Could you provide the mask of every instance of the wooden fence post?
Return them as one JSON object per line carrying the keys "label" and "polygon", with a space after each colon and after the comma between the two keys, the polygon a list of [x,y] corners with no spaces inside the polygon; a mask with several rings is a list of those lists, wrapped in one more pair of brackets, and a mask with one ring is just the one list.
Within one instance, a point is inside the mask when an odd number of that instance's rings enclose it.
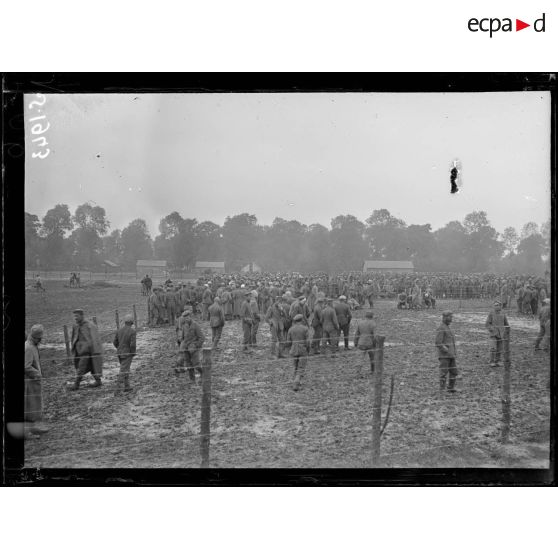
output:
{"label": "wooden fence post", "polygon": [[116,328],[118,331],[119,327],[119,313],[117,308],[115,311],[115,316]]}
{"label": "wooden fence post", "polygon": [[211,392],[211,348],[204,348],[202,351],[202,390],[201,413],[200,449],[201,455],[201,468],[209,468],[210,429]]}
{"label": "wooden fence post", "polygon": [[134,303],[133,307],[133,309],[134,323],[137,330],[138,327],[137,314],[136,309],[136,305]]}
{"label": "wooden fence post", "polygon": [[509,328],[506,328],[506,332],[503,341],[503,352],[504,370],[502,390],[502,420],[501,443],[508,443],[510,430],[511,416],[511,405],[510,386],[511,382],[510,359],[510,343]]}
{"label": "wooden fence post", "polygon": [[63,326],[66,351],[67,359],[66,364],[69,365],[71,364],[70,340],[69,337],[67,324]]}
{"label": "wooden fence post", "polygon": [[383,354],[385,336],[375,336],[375,346],[374,359],[375,363],[374,384],[374,395],[372,419],[372,466],[379,466],[380,462],[380,447],[381,425],[382,399]]}

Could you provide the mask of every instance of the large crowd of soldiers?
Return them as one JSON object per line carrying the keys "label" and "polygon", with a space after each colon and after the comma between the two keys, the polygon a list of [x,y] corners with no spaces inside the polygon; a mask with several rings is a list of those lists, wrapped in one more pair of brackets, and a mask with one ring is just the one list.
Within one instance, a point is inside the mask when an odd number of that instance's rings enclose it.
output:
{"label": "large crowd of soldiers", "polygon": [[[365,319],[358,322],[364,331],[355,335],[355,348],[367,347],[374,329],[373,314],[374,300],[379,298],[396,299],[397,308],[435,308],[437,298],[477,298],[498,299],[499,309],[510,309],[515,305],[518,313],[533,316],[541,315],[540,308],[546,303],[548,314],[549,278],[529,276],[501,276],[486,274],[462,276],[456,274],[346,273],[333,276],[323,273],[303,275],[299,273],[249,273],[228,275],[216,274],[203,276],[194,283],[174,283],[168,278],[163,285],[153,287],[148,298],[149,326],[154,327],[164,325],[175,326],[180,355],[175,371],[179,373],[189,370],[191,379],[195,379],[195,370],[200,368],[200,351],[205,339],[195,318],[210,323],[212,348],[217,350],[226,320],[240,320],[242,327],[242,351],[250,355],[257,342],[257,333],[261,323],[269,324],[271,336],[271,354],[278,359],[284,358],[287,351],[293,359],[295,375],[295,389],[299,388],[307,357],[316,354],[330,354],[334,358],[340,349],[350,350],[349,333],[353,310],[366,307]],[[501,350],[500,344],[491,340],[490,363],[498,364]],[[551,323],[546,317],[541,323],[541,331]],[[447,374],[453,376],[450,365]],[[371,357],[372,373],[375,365]],[[487,325],[490,331],[496,326]]]}

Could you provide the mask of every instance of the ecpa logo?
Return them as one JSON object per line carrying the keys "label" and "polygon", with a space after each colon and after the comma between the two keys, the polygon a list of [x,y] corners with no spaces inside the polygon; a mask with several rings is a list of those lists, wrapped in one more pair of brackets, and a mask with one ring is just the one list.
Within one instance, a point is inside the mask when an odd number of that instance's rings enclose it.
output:
{"label": "ecpa logo", "polygon": [[[484,18],[480,19],[472,18],[468,20],[468,29],[472,32],[488,32],[490,39],[495,32],[512,32],[513,30],[512,18]],[[545,32],[545,13],[543,13],[541,17],[535,20],[532,26],[535,32]],[[528,27],[532,25],[519,19],[515,19],[515,32],[520,31]]]}

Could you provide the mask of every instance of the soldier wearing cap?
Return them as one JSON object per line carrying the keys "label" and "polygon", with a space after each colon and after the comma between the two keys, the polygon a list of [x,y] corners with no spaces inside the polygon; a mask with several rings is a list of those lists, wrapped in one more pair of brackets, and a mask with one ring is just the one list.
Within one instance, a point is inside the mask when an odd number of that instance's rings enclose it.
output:
{"label": "soldier wearing cap", "polygon": [[535,344],[535,350],[541,349],[540,345],[542,340],[542,347],[545,351],[549,351],[550,342],[550,328],[551,324],[550,317],[550,298],[543,299],[542,307],[539,314],[539,319],[540,327],[538,335]]}
{"label": "soldier wearing cap", "polygon": [[72,328],[71,343],[71,351],[74,358],[74,363],[76,370],[76,379],[69,389],[74,390],[79,389],[80,384],[85,374],[90,372],[96,381],[92,384],[88,384],[88,387],[100,387],[102,384],[101,380],[102,374],[102,346],[96,325],[84,318],[84,312],[80,308],[73,311],[75,323]]}
{"label": "soldier wearing cap", "polygon": [[117,350],[117,354],[120,365],[120,371],[117,378],[115,395],[119,395],[123,389],[124,393],[132,390],[129,380],[131,363],[136,353],[136,330],[132,326],[134,322],[134,318],[131,314],[127,314],[124,318],[124,326],[117,330],[113,343]]}
{"label": "soldier wearing cap", "polygon": [[222,333],[225,322],[225,316],[222,304],[221,303],[221,298],[216,296],[212,305],[210,305],[208,309],[209,319],[209,323],[212,333],[212,348],[217,349]]}
{"label": "soldier wearing cap", "polygon": [[205,337],[198,323],[193,320],[191,310],[185,310],[182,315],[182,326],[179,335],[180,346],[179,347],[179,358],[174,371],[179,374],[187,369],[191,381],[195,383],[195,371],[202,373],[200,353],[202,347],[205,340]]}
{"label": "soldier wearing cap", "polygon": [[365,311],[365,319],[358,322],[355,334],[355,347],[365,352],[363,354],[364,360],[368,356],[370,363],[370,368],[373,375],[375,371],[374,351],[375,345],[375,336],[374,334],[376,326],[374,319],[374,314],[372,310]]}
{"label": "soldier wearing cap", "polygon": [[275,355],[279,358],[283,358],[283,352],[287,329],[285,324],[288,316],[282,303],[281,295],[276,295],[274,303],[269,307],[264,318],[270,327],[271,339],[271,354]]}
{"label": "soldier wearing cap", "polygon": [[346,302],[347,299],[345,295],[341,295],[338,300],[334,307],[337,316],[337,320],[344,339],[344,347],[345,351],[350,350],[349,343],[349,335],[350,325],[352,318],[351,310],[349,306]]}
{"label": "soldier wearing cap", "polygon": [[440,370],[440,390],[443,391],[446,387],[446,378],[449,374],[448,392],[455,392],[455,383],[458,374],[456,364],[456,354],[455,339],[453,333],[449,327],[452,321],[452,312],[446,310],[442,315],[442,323],[438,328],[436,334],[435,344],[438,351],[438,355]]}
{"label": "soldier wearing cap", "polygon": [[256,345],[256,336],[259,326],[260,318],[259,309],[257,303],[257,291],[245,292],[245,299],[240,310],[240,315],[242,320],[243,336],[243,352],[250,352],[250,347]]}
{"label": "soldier wearing cap", "polygon": [[162,322],[162,304],[160,298],[158,294],[159,289],[158,287],[154,287],[151,293],[148,297],[148,306],[149,326],[154,327]]}
{"label": "soldier wearing cap", "polygon": [[323,313],[325,297],[323,293],[318,293],[311,317],[311,325],[313,330],[311,346],[311,354],[320,354],[321,352],[323,333]]}
{"label": "soldier wearing cap", "polygon": [[290,350],[290,354],[293,358],[294,366],[294,383],[293,388],[296,392],[299,390],[303,374],[305,370],[310,346],[309,331],[308,327],[302,324],[303,318],[302,314],[297,314],[293,319],[293,324],[287,334],[287,346]]}
{"label": "soldier wearing cap", "polygon": [[204,285],[204,290],[202,294],[202,320],[205,321],[209,320],[209,308],[213,302],[213,294],[210,288],[208,283]]}
{"label": "soldier wearing cap", "polygon": [[289,316],[291,317],[291,320],[293,320],[294,316],[299,314],[302,315],[302,324],[308,326],[308,321],[310,316],[310,312],[306,302],[305,296],[300,296],[292,302],[289,312]]}
{"label": "soldier wearing cap", "polygon": [[39,435],[48,432],[48,429],[41,425],[43,418],[42,374],[38,345],[41,343],[44,333],[44,327],[38,323],[32,326],[29,336],[25,342],[25,355],[24,376],[25,380],[24,405],[24,419],[25,423],[33,423],[33,426],[25,427],[29,432]]}
{"label": "soldier wearing cap", "polygon": [[338,350],[339,338],[339,332],[340,328],[336,312],[332,305],[332,299],[328,298],[326,301],[326,305],[322,312],[322,324],[324,344],[324,353],[327,348],[328,343],[335,357]]}
{"label": "soldier wearing cap", "polygon": [[491,367],[497,367],[501,358],[504,338],[509,335],[509,324],[506,315],[502,311],[502,303],[498,300],[494,302],[494,308],[488,315],[485,325],[489,332],[490,364]]}

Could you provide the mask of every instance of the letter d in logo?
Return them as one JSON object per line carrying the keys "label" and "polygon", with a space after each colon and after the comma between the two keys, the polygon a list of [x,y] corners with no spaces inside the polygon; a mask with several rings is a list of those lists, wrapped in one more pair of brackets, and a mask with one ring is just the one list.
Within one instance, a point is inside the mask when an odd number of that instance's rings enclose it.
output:
{"label": "letter d in logo", "polygon": [[[541,18],[538,19],[534,21],[533,27],[536,32],[545,32],[545,13],[543,13]],[[540,23],[540,27],[539,29],[539,25]]]}

